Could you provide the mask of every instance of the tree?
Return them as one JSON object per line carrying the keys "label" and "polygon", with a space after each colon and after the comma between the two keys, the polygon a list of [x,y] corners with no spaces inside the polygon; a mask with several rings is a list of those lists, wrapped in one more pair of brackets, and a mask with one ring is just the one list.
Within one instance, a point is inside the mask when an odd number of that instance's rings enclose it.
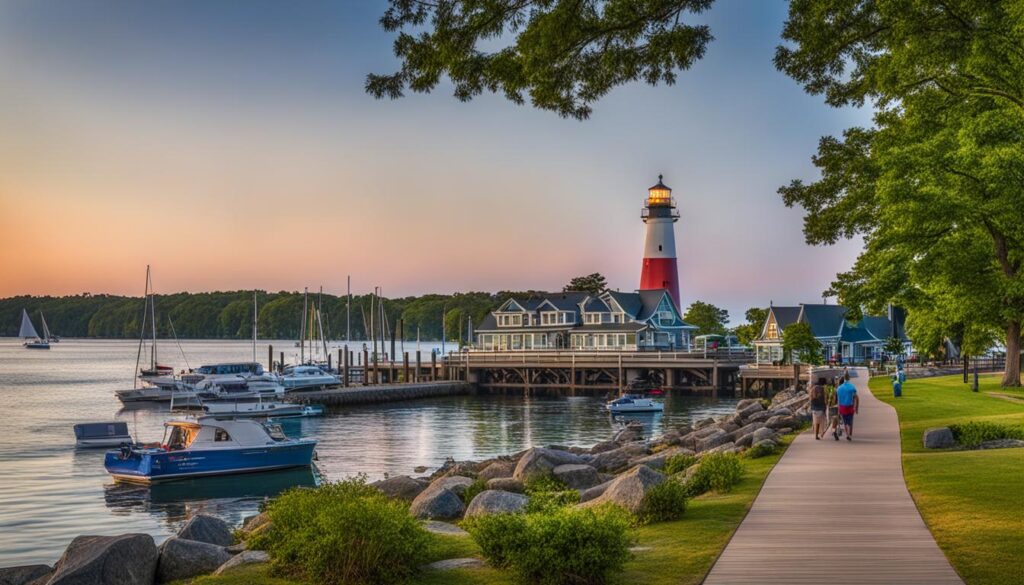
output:
{"label": "tree", "polygon": [[886,342],[883,349],[889,357],[893,357],[902,356],[905,351],[903,341],[896,337],[890,337]]}
{"label": "tree", "polygon": [[605,277],[599,273],[594,273],[589,275],[576,277],[572,278],[568,284],[563,288],[563,292],[570,291],[587,292],[593,295],[597,295],[607,289],[607,282]]}
{"label": "tree", "polygon": [[717,307],[711,304],[700,301],[694,301],[689,307],[683,316],[683,320],[690,324],[698,327],[700,335],[714,334],[723,335],[727,333],[726,324],[729,319],[728,311]]}
{"label": "tree", "polygon": [[[822,137],[814,162],[823,176],[809,185],[797,180],[780,189],[785,204],[805,209],[804,232],[809,244],[831,244],[843,237],[863,236],[866,247],[851,270],[838,275],[830,291],[844,304],[878,312],[890,301],[932,318],[951,334],[956,328],[971,335],[967,342],[976,352],[987,331],[1000,330],[1010,356],[1019,356],[1024,315],[1024,192],[1024,70],[1024,4],[1017,2],[922,2],[911,0],[836,3],[829,0],[793,0],[782,37],[794,44],[777,49],[775,64],[814,94],[824,94],[827,103],[837,106],[873,101],[876,107],[874,127],[846,129],[842,138]],[[1020,359],[1008,359],[1003,386],[1020,386]]]}
{"label": "tree", "polygon": [[786,362],[794,363],[794,357],[798,357],[803,364],[820,365],[823,361],[821,344],[814,336],[810,326],[804,322],[794,322],[783,329],[783,350]]}
{"label": "tree", "polygon": [[377,98],[400,98],[406,90],[429,94],[446,74],[454,84],[454,97],[466,102],[485,91],[501,94],[516,104],[524,103],[527,95],[533,106],[581,120],[591,115],[591,105],[614,87],[641,79],[651,85],[675,83],[678,70],[685,70],[702,57],[712,36],[707,26],[686,24],[682,18],[708,10],[713,0],[481,0],[392,0],[379,22],[386,31],[399,33],[392,48],[402,64],[398,72],[384,75],[370,74],[366,79],[366,91]]}
{"label": "tree", "polygon": [[744,345],[748,345],[758,337],[767,318],[768,309],[763,308],[751,307],[745,313],[746,323],[735,328],[734,332],[740,344]]}

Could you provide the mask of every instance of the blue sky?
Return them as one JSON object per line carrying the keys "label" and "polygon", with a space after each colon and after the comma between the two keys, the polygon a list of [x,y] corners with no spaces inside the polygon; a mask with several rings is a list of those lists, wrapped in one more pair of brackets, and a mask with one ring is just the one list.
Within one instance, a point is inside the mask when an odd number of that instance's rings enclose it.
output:
{"label": "blue sky", "polygon": [[35,1],[0,4],[0,250],[0,297],[23,293],[136,292],[146,263],[153,264],[158,290],[297,289],[312,285],[339,292],[350,273],[357,291],[381,285],[393,295],[439,291],[559,288],[572,275],[601,271],[613,287],[628,291],[638,284],[643,233],[639,213],[645,190],[663,172],[680,206],[677,240],[683,303],[699,298],[729,309],[735,322],[748,306],[817,301],[836,272],[848,269],[860,248],[860,241],[813,249],[803,243],[801,210],[785,209],[775,189],[795,178],[815,178],[810,160],[820,137],[870,122],[870,111],[832,109],[774,69],[771,60],[788,4],[781,1],[717,1],[710,11],[691,20],[708,23],[715,37],[705,57],[670,86],[629,85],[614,90],[595,106],[591,119],[581,123],[488,95],[460,104],[444,83],[434,93],[378,102],[362,91],[367,72],[393,72],[392,37],[376,24],[385,2],[221,2]]}

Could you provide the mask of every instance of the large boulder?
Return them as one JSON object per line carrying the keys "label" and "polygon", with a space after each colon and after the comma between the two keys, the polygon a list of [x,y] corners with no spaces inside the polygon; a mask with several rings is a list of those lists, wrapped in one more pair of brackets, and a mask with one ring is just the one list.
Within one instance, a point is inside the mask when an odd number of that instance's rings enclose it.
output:
{"label": "large boulder", "polygon": [[702,428],[715,423],[715,420],[712,418],[707,418],[697,421],[693,425],[694,430],[698,430]]}
{"label": "large boulder", "polygon": [[227,547],[234,543],[234,538],[231,528],[227,523],[220,519],[209,515],[200,514],[192,517],[179,531],[177,537],[185,539]]}
{"label": "large boulder", "polygon": [[462,495],[469,487],[473,483],[474,479],[463,476],[453,475],[437,479],[431,483],[428,489],[448,489],[452,491],[457,495]]}
{"label": "large boulder", "polygon": [[703,439],[707,437],[715,434],[722,431],[720,425],[716,424],[712,424],[700,428],[694,431],[691,434],[698,442]]}
{"label": "large boulder", "polygon": [[700,456],[704,456],[716,453],[735,453],[739,452],[740,448],[736,444],[732,442],[727,442],[722,444],[701,453],[700,452]]}
{"label": "large boulder", "polygon": [[953,434],[949,427],[939,427],[935,428],[930,428],[925,431],[923,437],[923,443],[925,448],[934,449],[940,449],[954,447],[957,443]]}
{"label": "large boulder", "polygon": [[793,415],[774,415],[765,422],[766,426],[772,429],[793,428],[798,427],[800,423]]}
{"label": "large boulder", "polygon": [[753,443],[753,431],[736,439],[734,443],[737,447],[744,448],[750,447]]}
{"label": "large boulder", "polygon": [[0,568],[0,585],[26,585],[34,581],[43,579],[43,577],[47,577],[53,573],[54,569],[47,565],[36,564],[38,565],[29,565]]}
{"label": "large boulder", "polygon": [[743,418],[747,423],[756,422],[762,422],[768,420],[771,416],[768,411],[761,410]]}
{"label": "large boulder", "polygon": [[415,518],[428,520],[432,519],[447,520],[460,518],[465,510],[465,506],[457,494],[448,488],[430,488],[418,495],[413,501],[410,507],[410,512]]}
{"label": "large boulder", "polygon": [[505,478],[512,477],[516,463],[508,460],[496,460],[483,468],[478,474],[476,478],[486,481],[497,478]]}
{"label": "large boulder", "polygon": [[735,440],[748,434],[764,426],[764,424],[760,422],[751,422],[736,430],[730,433],[730,439]]}
{"label": "large boulder", "polygon": [[604,452],[613,450],[619,448],[619,444],[611,440],[600,442],[592,446],[590,450],[589,450],[591,454],[598,454]]}
{"label": "large boulder", "polygon": [[220,575],[229,570],[246,565],[266,563],[270,561],[269,555],[266,551],[252,550],[247,550],[233,557],[217,568],[213,575]]}
{"label": "large boulder", "polygon": [[756,403],[760,405],[760,400],[756,398],[749,398],[747,399],[743,399],[738,402],[735,408],[735,412],[741,412],[751,405]]}
{"label": "large boulder", "polygon": [[242,528],[243,532],[251,532],[270,522],[270,518],[268,513],[264,511],[258,514],[246,517],[243,521]]}
{"label": "large boulder", "polygon": [[127,534],[118,536],[77,536],[66,549],[55,567],[54,573],[46,585],[72,585],[95,584],[126,585],[149,585],[153,583],[158,561],[158,550],[151,536],[147,534]]}
{"label": "large boulder", "polygon": [[721,430],[704,438],[699,440],[697,443],[697,452],[702,452],[706,451],[730,441],[730,434],[724,431]]}
{"label": "large boulder", "polygon": [[523,482],[511,477],[501,477],[499,478],[494,478],[486,482],[486,488],[489,490],[498,490],[519,493],[525,492],[525,486]]}
{"label": "large boulder", "polygon": [[513,478],[524,481],[532,476],[549,476],[553,469],[559,465],[568,464],[581,464],[586,462],[582,457],[565,451],[555,450],[536,447],[527,450],[518,461],[513,474]]}
{"label": "large boulder", "polygon": [[552,472],[555,478],[563,483],[568,487],[573,489],[580,490],[586,489],[592,487],[601,483],[601,477],[597,470],[592,466],[583,464],[564,464],[554,468]]}
{"label": "large boulder", "polygon": [[465,518],[501,513],[516,513],[524,510],[530,500],[527,496],[516,493],[494,490],[486,490],[476,495],[467,508],[465,514]]}
{"label": "large boulder", "polygon": [[776,433],[772,429],[767,427],[763,427],[751,433],[751,441],[753,445],[763,440],[776,440]]}
{"label": "large boulder", "polygon": [[641,444],[634,443],[621,446],[617,449],[596,454],[588,463],[599,471],[614,472],[623,469],[627,467],[631,459],[647,454],[647,449]]}
{"label": "large boulder", "polygon": [[582,491],[580,494],[580,502],[586,502],[599,497],[610,487],[614,480],[614,478]]}
{"label": "large boulder", "polygon": [[622,474],[612,481],[600,496],[582,503],[583,506],[596,506],[605,503],[613,503],[620,506],[633,513],[640,511],[646,494],[651,488],[665,481],[665,476],[658,472],[653,470],[646,466],[640,465]]}
{"label": "large boulder", "polygon": [[399,499],[410,502],[430,485],[423,481],[415,479],[405,475],[399,475],[369,484],[389,497]]}
{"label": "large boulder", "polygon": [[214,572],[222,565],[231,559],[232,555],[222,546],[175,537],[170,537],[159,548],[159,558],[156,574],[158,583],[168,583],[173,581],[187,579]]}

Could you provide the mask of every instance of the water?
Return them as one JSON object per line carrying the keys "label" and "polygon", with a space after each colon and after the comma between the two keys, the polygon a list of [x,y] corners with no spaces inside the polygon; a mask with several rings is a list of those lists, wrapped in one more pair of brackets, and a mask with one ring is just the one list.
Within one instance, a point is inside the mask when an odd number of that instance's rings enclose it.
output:
{"label": "water", "polygon": [[[48,351],[24,349],[15,339],[0,340],[0,464],[0,566],[54,562],[75,535],[147,532],[159,541],[174,533],[191,515],[204,511],[236,524],[255,511],[262,500],[294,485],[313,485],[322,478],[335,480],[362,473],[372,480],[388,474],[412,474],[418,465],[434,470],[448,458],[479,459],[515,452],[536,444],[588,445],[608,439],[617,425],[602,409],[602,400],[593,397],[529,398],[506,396],[466,396],[344,408],[320,418],[289,420],[284,425],[287,434],[319,439],[317,471],[304,470],[195,480],[147,487],[115,485],[102,469],[103,450],[75,450],[72,425],[79,422],[123,420],[140,440],[153,441],[162,437],[162,423],[172,416],[161,408],[122,409],[112,391],[131,387],[138,343],[130,341],[65,340]],[[655,435],[668,425],[732,410],[729,401],[669,395],[664,415],[637,415]],[[220,361],[240,361],[252,359],[251,343],[232,341],[189,341],[181,343],[191,366]],[[161,345],[161,362],[179,369],[185,365],[175,347]],[[274,342],[275,354],[284,348],[287,357],[298,350],[289,342]],[[265,361],[268,349],[264,343],[255,354]],[[434,345],[423,343],[420,347],[427,356]]]}

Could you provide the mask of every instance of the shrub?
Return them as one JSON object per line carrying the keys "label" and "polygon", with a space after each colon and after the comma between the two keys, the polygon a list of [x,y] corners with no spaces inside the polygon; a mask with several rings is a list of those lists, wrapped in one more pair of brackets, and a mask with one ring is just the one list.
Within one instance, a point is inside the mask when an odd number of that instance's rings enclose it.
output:
{"label": "shrub", "polygon": [[551,512],[558,508],[562,508],[577,504],[580,500],[580,493],[575,490],[565,490],[563,491],[535,492],[530,494],[530,498],[526,508],[527,512]]}
{"label": "shrub", "polygon": [[487,490],[487,481],[483,479],[479,478],[473,481],[473,483],[468,486],[462,494],[461,497],[464,503],[468,506],[472,501],[475,496],[484,491]]}
{"label": "shrub", "polygon": [[775,453],[775,446],[772,444],[764,443],[760,443],[753,446],[744,453],[745,456],[752,459],[767,456]]}
{"label": "shrub", "polygon": [[691,466],[698,460],[696,456],[687,454],[679,454],[667,458],[665,462],[664,471],[665,475],[673,475],[682,471],[684,471]]}
{"label": "shrub", "polygon": [[249,548],[266,550],[271,555],[274,572],[298,576],[318,584],[339,583],[381,584],[406,581],[428,557],[432,538],[408,512],[407,504],[388,498],[376,489],[366,485],[364,477],[323,485],[315,489],[299,488],[287,491],[270,503],[267,510],[272,523],[268,529],[251,538]]}
{"label": "shrub", "polygon": [[557,492],[563,491],[567,489],[564,483],[553,476],[535,475],[528,478],[524,483],[524,490],[526,494],[531,496],[538,493]]}
{"label": "shrub", "polygon": [[644,497],[637,517],[638,523],[645,524],[655,522],[675,520],[682,517],[686,508],[687,488],[681,481],[670,478],[648,490]]}
{"label": "shrub", "polygon": [[739,482],[742,477],[743,471],[742,463],[735,454],[727,453],[714,453],[703,457],[695,473],[687,483],[688,492],[691,497],[711,490],[721,493],[729,492],[735,484]]}
{"label": "shrub", "polygon": [[998,423],[978,421],[971,421],[966,423],[950,425],[950,428],[955,438],[962,446],[975,447],[986,441],[1002,439],[1019,439],[1024,440],[1024,428]]}
{"label": "shrub", "polygon": [[624,510],[614,506],[602,506],[595,508],[563,508],[543,513],[503,514],[473,518],[463,523],[480,548],[487,562],[493,566],[508,569],[523,581],[545,585],[604,583],[612,573],[621,571],[625,562],[629,558],[630,534],[630,517]]}

